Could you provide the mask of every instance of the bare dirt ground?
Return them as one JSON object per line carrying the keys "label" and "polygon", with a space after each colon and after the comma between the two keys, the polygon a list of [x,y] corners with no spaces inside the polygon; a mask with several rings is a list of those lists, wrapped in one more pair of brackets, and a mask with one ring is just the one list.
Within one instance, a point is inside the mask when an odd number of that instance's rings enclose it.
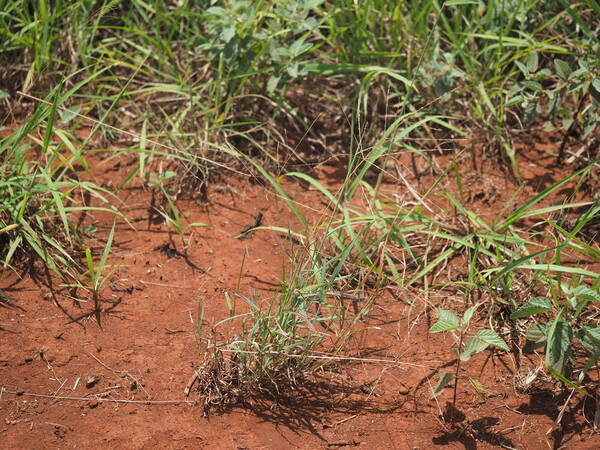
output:
{"label": "bare dirt ground", "polygon": [[[203,408],[193,392],[186,398],[183,392],[204,355],[197,340],[199,305],[203,304],[206,324],[226,317],[224,294],[259,292],[263,298],[277,293],[290,246],[286,237],[270,231],[256,231],[251,239],[240,240],[234,237],[262,211],[265,225],[296,226],[288,207],[262,186],[233,178],[225,183],[210,185],[208,206],[189,201],[179,204],[185,223],[209,223],[182,239],[170,228],[149,218],[150,193],[136,186],[121,194],[126,206],[121,208],[137,230],[118,220],[111,262],[122,265],[103,291],[105,311],[99,324],[94,316],[89,316],[92,306],[53,292],[42,272],[19,279],[9,271],[3,272],[0,285],[11,296],[15,307],[0,307],[0,446],[4,448],[288,448],[457,448],[599,448],[600,440],[586,420],[593,416],[592,405],[576,396],[567,405],[559,427],[555,422],[570,392],[543,378],[526,394],[515,390],[515,376],[519,375],[511,355],[487,351],[474,358],[461,372],[461,377],[474,376],[488,388],[480,394],[467,382],[460,384],[458,404],[463,417],[454,429],[439,415],[451,398],[451,389],[433,401],[429,396],[434,374],[442,367],[452,371],[454,359],[442,336],[427,333],[434,319],[430,308],[443,300],[443,294],[429,296],[419,308],[411,308],[389,293],[377,298],[368,320],[369,332],[356,337],[348,356],[370,358],[374,362],[339,361],[337,374],[324,374],[279,401],[259,400],[204,417]],[[553,167],[545,145],[526,146],[520,157],[526,187],[519,197],[524,198],[558,180],[569,169]],[[513,186],[491,165],[473,171],[472,208],[493,211]],[[107,183],[127,172],[127,158],[97,165],[97,177]],[[291,183],[285,187],[297,203],[322,210],[316,192]],[[101,250],[113,217],[97,214],[86,219],[100,230],[90,244]],[[322,181],[333,186],[339,181],[325,176],[338,170],[334,163],[323,167]],[[543,358],[532,354],[522,370],[541,366]],[[402,191],[403,186],[388,184],[385,189]]]}

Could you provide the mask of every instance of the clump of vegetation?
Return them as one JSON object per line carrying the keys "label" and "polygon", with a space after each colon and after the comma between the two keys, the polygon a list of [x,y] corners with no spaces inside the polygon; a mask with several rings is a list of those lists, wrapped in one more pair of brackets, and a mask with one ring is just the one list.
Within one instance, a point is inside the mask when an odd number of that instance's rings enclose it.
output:
{"label": "clump of vegetation", "polygon": [[[549,314],[552,319],[536,321],[530,325],[526,333],[527,343],[526,350],[531,351],[538,347],[543,347],[545,351],[545,364],[550,373],[564,383],[575,388],[593,400],[594,396],[581,387],[587,373],[597,362],[600,357],[600,327],[591,317],[589,306],[600,301],[600,294],[597,289],[591,289],[580,283],[581,277],[573,277],[577,287],[561,286],[567,290],[565,300],[561,301],[557,299],[552,301],[545,297],[535,297],[520,307],[510,315],[512,319],[542,317]],[[587,360],[574,381],[570,379],[577,361],[575,342],[587,353]]]}
{"label": "clump of vegetation", "polygon": [[[58,125],[66,125],[72,118],[59,115],[60,107],[85,84],[85,79],[66,92],[61,91],[62,86],[57,86],[35,110],[30,118],[13,132],[0,140],[1,173],[0,194],[4,200],[0,208],[0,258],[5,268],[17,265],[25,258],[37,257],[64,282],[72,282],[79,279],[79,258],[82,253],[85,230],[76,226],[73,217],[80,217],[94,211],[104,211],[120,215],[113,203],[116,198],[113,193],[96,183],[82,180],[76,173],[74,167],[79,165],[84,173],[90,170],[85,154],[80,147],[80,143],[74,135]],[[91,204],[92,199],[98,200],[99,204]],[[85,199],[83,203],[78,198]]]}

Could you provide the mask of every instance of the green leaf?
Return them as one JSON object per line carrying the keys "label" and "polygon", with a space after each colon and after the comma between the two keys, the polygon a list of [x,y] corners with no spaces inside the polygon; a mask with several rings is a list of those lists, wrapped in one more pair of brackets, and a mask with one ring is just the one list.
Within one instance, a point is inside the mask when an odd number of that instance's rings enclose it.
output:
{"label": "green leaf", "polygon": [[462,323],[465,325],[467,325],[470,321],[472,317],[475,310],[476,310],[476,306],[475,306],[468,308],[465,312],[463,316]]}
{"label": "green leaf", "polygon": [[585,286],[581,285],[574,288],[572,292],[578,300],[583,300],[587,302],[600,302],[600,293]]}
{"label": "green leaf", "polygon": [[528,89],[535,91],[544,91],[543,87],[539,82],[530,80],[522,81],[522,85]]}
{"label": "green leaf", "polygon": [[211,225],[207,224],[208,223],[195,222],[194,223],[190,223],[189,226],[193,227],[206,228],[211,228]]}
{"label": "green leaf", "polygon": [[484,350],[488,347],[488,343],[482,340],[477,337],[473,337],[468,340],[465,345],[463,351],[459,356],[461,361],[465,362],[469,360],[472,356]]}
{"label": "green leaf", "polygon": [[548,342],[546,346],[546,366],[562,374],[566,372],[569,364],[569,360],[572,350],[573,331],[569,323],[559,320],[558,316],[557,318],[550,327],[548,334]]}
{"label": "green leaf", "polygon": [[521,103],[523,102],[525,97],[521,95],[517,95],[517,96],[511,98],[507,101],[506,106],[512,106],[516,104]]}
{"label": "green leaf", "polygon": [[[578,305],[577,304],[577,299],[574,297],[568,297],[566,300],[567,303],[574,309],[576,309]],[[580,303],[580,307],[584,307],[587,302],[583,301]]]}
{"label": "green leaf", "polygon": [[[551,120],[556,114],[557,109],[559,105],[560,97],[560,96],[555,94],[554,92],[549,92],[548,95],[548,108],[549,120],[551,124]],[[554,129],[554,127],[552,124],[552,129]]]}
{"label": "green leaf", "polygon": [[101,288],[99,275],[104,271],[109,254],[111,249],[115,231],[116,221],[113,221],[113,224],[102,253],[100,261],[98,265],[95,269],[97,275],[94,280],[94,289],[98,290]]}
{"label": "green leaf", "polygon": [[489,329],[485,329],[478,332],[475,337],[481,340],[487,344],[501,349],[505,351],[510,351],[508,346],[502,337],[500,337],[497,333]]}
{"label": "green leaf", "polygon": [[590,302],[600,302],[600,294],[596,291],[582,285],[575,287],[572,292],[573,296],[568,298],[567,299],[571,305],[575,310],[574,318],[577,318],[584,310]]}
{"label": "green leaf", "polygon": [[92,253],[90,249],[86,247],[85,252],[86,260],[88,271],[90,278],[93,278],[95,270],[94,266]]}
{"label": "green leaf", "polygon": [[543,297],[535,297],[511,314],[511,319],[516,319],[526,317],[543,312],[547,311],[552,309],[552,303],[547,299]]}
{"label": "green leaf", "polygon": [[289,53],[294,57],[300,56],[300,55],[308,50],[312,47],[311,43],[306,42],[305,43],[303,38],[301,38],[292,43],[289,47]]}
{"label": "green leaf", "polygon": [[433,325],[429,331],[432,333],[455,330],[459,325],[459,320],[455,313],[451,311],[439,308],[438,311],[438,321]]}
{"label": "green leaf", "polygon": [[526,126],[532,125],[534,121],[538,118],[541,110],[537,101],[531,102],[525,102],[524,109],[524,115],[523,119]]}
{"label": "green leaf", "polygon": [[287,67],[287,71],[289,75],[291,78],[295,78],[298,77],[299,73],[299,64],[296,62],[293,63]]}
{"label": "green leaf", "polygon": [[600,78],[597,77],[592,80],[589,90],[589,91],[592,96],[596,101],[596,102],[600,103]]}
{"label": "green leaf", "polygon": [[528,348],[532,349],[546,345],[548,329],[547,324],[532,324],[529,328],[526,333],[526,338],[528,342]]}
{"label": "green leaf", "polygon": [[588,75],[588,71],[584,69],[578,69],[570,73],[569,77],[569,81],[575,80],[576,79],[584,75]]}
{"label": "green leaf", "polygon": [[552,76],[552,72],[548,69],[547,68],[543,68],[534,75],[536,75],[536,79],[544,79],[548,78]]}
{"label": "green leaf", "polygon": [[0,90],[0,100],[2,100],[6,98],[9,98],[10,96],[11,95],[6,92],[2,90]]}
{"label": "green leaf", "polygon": [[534,73],[538,70],[539,57],[537,52],[533,52],[528,56],[527,61],[527,68],[530,73]]}
{"label": "green leaf", "polygon": [[307,9],[311,9],[316,7],[320,5],[325,0],[304,0],[303,5],[304,8]]}
{"label": "green leaf", "polygon": [[213,6],[205,10],[204,14],[208,16],[212,15],[213,16],[220,17],[224,17],[226,14],[225,10],[221,7],[217,6]]}
{"label": "green leaf", "polygon": [[61,110],[63,109],[59,109],[58,112],[60,118],[60,122],[63,124],[67,124],[75,117],[80,113],[81,108],[80,104],[75,106],[67,109]]}
{"label": "green leaf", "polygon": [[176,176],[177,174],[177,172],[173,171],[166,171],[161,173],[160,178],[161,181],[165,181]]}
{"label": "green leaf", "polygon": [[600,353],[600,325],[594,324],[588,324],[580,328],[576,334],[577,338],[587,352],[593,355]]}
{"label": "green leaf", "polygon": [[579,382],[581,383],[585,377],[586,373],[595,365],[600,358],[600,326],[596,324],[589,324],[582,327],[576,334],[578,340],[588,353],[590,356],[588,360],[582,369],[579,375]]}
{"label": "green leaf", "polygon": [[220,38],[223,42],[227,43],[229,42],[235,37],[236,31],[235,25],[231,24],[228,24],[221,29]]}
{"label": "green leaf", "polygon": [[556,70],[558,75],[561,79],[566,81],[572,71],[568,63],[560,59],[555,59],[554,62]]}
{"label": "green leaf", "polygon": [[550,272],[558,272],[567,273],[586,276],[596,280],[600,275],[596,272],[578,267],[565,266],[561,265],[551,264],[521,264],[519,267],[523,269],[528,269],[537,271]]}
{"label": "green leaf", "polygon": [[574,383],[552,368],[548,368],[549,372],[556,378],[560,381],[569,386],[577,390],[588,397],[594,400],[596,400],[595,396],[592,395],[580,386]]}
{"label": "green leaf", "polygon": [[281,78],[280,76],[271,75],[267,83],[267,92],[272,93],[274,92]]}
{"label": "green leaf", "polygon": [[435,387],[431,391],[431,398],[434,398],[438,396],[448,384],[452,381],[453,377],[452,375],[443,371],[438,371],[437,375],[438,381]]}
{"label": "green leaf", "polygon": [[516,66],[517,66],[524,76],[525,75],[527,78],[529,75],[529,71],[527,66],[519,61],[515,61]]}
{"label": "green leaf", "polygon": [[480,1],[474,0],[449,0],[444,3],[445,8],[446,7],[450,6],[469,5],[478,5]]}

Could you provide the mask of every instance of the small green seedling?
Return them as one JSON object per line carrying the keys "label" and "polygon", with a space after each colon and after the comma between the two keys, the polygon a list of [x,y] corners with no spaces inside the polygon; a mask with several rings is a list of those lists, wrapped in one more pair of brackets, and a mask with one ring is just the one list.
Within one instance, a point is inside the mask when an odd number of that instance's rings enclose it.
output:
{"label": "small green seedling", "polygon": [[[100,323],[100,293],[104,285],[109,279],[117,268],[122,266],[112,265],[107,265],[107,260],[110,253],[113,241],[115,229],[115,222],[112,227],[98,265],[94,264],[93,256],[91,250],[87,247],[85,251],[87,267],[87,271],[82,276],[78,283],[62,285],[71,288],[82,289],[89,292],[92,298],[94,305],[94,313],[99,325]],[[106,268],[112,269],[107,272]]]}
{"label": "small green seedling", "polygon": [[[490,329],[484,329],[479,331],[464,343],[465,336],[470,322],[478,305],[467,308],[461,320],[454,312],[444,309],[438,308],[438,321],[430,328],[430,333],[451,332],[456,336],[454,332],[458,332],[458,347],[452,350],[457,356],[455,373],[454,377],[455,381],[454,385],[453,400],[449,409],[451,421],[454,422],[456,415],[456,401],[458,382],[458,378],[461,362],[468,362],[472,356],[481,352],[491,345],[505,351],[509,351],[508,345],[497,333]],[[439,395],[442,391],[453,379],[452,375],[439,370],[439,380],[435,388],[432,393],[433,397]]]}
{"label": "small green seedling", "polygon": [[[545,347],[545,364],[548,371],[559,380],[585,394],[590,396],[580,385],[584,380],[586,374],[596,363],[600,358],[600,325],[596,324],[597,319],[584,314],[591,303],[600,303],[600,295],[599,290],[580,285],[573,288],[566,288],[567,292],[566,300],[562,305],[543,297],[535,297],[512,313],[510,318],[518,319],[550,313],[554,315],[553,319],[543,322],[537,322],[531,325],[526,333],[527,341],[526,349],[532,350],[539,347]],[[588,354],[589,359],[579,373],[576,384],[569,380],[575,360],[574,341],[578,342]]]}

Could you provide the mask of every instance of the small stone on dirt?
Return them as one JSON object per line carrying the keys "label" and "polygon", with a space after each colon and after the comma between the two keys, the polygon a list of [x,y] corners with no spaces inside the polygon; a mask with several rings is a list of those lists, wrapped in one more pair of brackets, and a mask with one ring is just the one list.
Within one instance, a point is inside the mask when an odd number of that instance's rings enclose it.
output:
{"label": "small stone on dirt", "polygon": [[88,376],[86,379],[86,388],[90,389],[98,383],[100,379],[100,377],[95,375],[91,375],[93,376]]}

